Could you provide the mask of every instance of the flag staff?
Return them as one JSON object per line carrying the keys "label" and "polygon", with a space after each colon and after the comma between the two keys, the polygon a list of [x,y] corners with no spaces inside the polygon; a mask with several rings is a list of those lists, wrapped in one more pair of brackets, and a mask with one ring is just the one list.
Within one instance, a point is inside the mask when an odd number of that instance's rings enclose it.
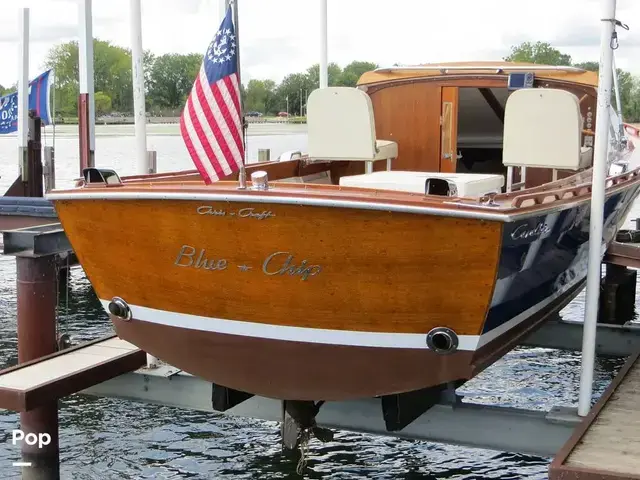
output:
{"label": "flag staff", "polygon": [[240,167],[238,181],[239,179],[239,189],[246,189],[246,172],[245,168],[247,152],[246,144],[247,134],[247,125],[244,113],[244,108],[242,94],[242,89],[240,53],[239,15],[238,12],[238,0],[225,0],[226,8],[233,8],[233,18],[236,40],[236,54],[237,74],[240,93],[239,97],[240,111],[240,117],[242,126],[242,130],[244,150],[244,154],[243,163]]}
{"label": "flag staff", "polygon": [[29,114],[28,116],[29,95],[28,91],[29,87],[28,69],[29,65],[29,8],[21,8],[19,14],[19,30],[18,69],[19,73],[18,84],[17,132],[18,142],[19,164],[22,180],[24,182],[28,180],[27,163],[28,129]]}
{"label": "flag staff", "polygon": [[601,0],[601,46],[598,85],[592,185],[589,237],[589,251],[582,350],[578,413],[579,416],[586,416],[591,408],[599,299],[603,250],[603,227],[605,195],[605,183],[607,175],[610,119],[608,113],[611,106],[611,92],[613,80],[613,54],[615,33],[617,0]]}

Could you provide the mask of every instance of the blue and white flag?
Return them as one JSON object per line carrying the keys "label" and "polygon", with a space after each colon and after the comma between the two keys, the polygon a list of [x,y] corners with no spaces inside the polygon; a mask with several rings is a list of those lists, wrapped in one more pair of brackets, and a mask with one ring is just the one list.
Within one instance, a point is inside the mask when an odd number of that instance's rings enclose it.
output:
{"label": "blue and white flag", "polygon": [[[40,117],[43,125],[49,125],[52,121],[50,109],[51,69],[36,77],[29,85],[29,110],[36,110],[36,115]],[[18,93],[15,92],[0,98],[0,134],[12,133],[17,131],[18,109]]]}

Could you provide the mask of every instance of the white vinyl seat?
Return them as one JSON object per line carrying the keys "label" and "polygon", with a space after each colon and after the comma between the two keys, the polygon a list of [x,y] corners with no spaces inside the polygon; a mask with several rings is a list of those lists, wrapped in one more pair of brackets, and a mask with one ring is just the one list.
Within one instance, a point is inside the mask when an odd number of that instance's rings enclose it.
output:
{"label": "white vinyl seat", "polygon": [[[591,166],[593,153],[591,148],[581,146],[583,121],[577,96],[565,90],[542,88],[528,88],[514,91],[508,98],[505,109],[503,152],[503,164],[508,167],[507,191],[524,186],[527,167],[548,168],[554,170],[554,178],[558,169],[576,171]],[[520,167],[522,174],[521,182],[516,185],[512,183],[513,167]]]}
{"label": "white vinyl seat", "polygon": [[314,90],[309,96],[307,104],[308,158],[313,161],[367,161],[367,172],[371,172],[375,161],[387,161],[387,170],[390,170],[391,160],[397,158],[398,147],[396,142],[376,139],[373,107],[370,97],[364,92],[356,88],[346,87],[328,87]]}

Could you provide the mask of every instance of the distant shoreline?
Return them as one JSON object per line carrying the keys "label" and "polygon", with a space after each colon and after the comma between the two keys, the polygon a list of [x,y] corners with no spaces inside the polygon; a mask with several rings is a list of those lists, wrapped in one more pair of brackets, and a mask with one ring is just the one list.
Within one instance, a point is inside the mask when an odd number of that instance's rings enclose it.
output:
{"label": "distant shoreline", "polygon": [[[261,124],[265,123],[284,124],[306,124],[306,117],[245,117],[248,124]],[[105,116],[103,117],[97,117],[95,121],[96,125],[132,125],[136,122],[133,116],[113,116],[111,117]],[[147,116],[147,124],[176,124],[180,122],[180,117],[161,117]],[[77,117],[60,117],[56,119],[56,125],[77,125],[78,121]]]}

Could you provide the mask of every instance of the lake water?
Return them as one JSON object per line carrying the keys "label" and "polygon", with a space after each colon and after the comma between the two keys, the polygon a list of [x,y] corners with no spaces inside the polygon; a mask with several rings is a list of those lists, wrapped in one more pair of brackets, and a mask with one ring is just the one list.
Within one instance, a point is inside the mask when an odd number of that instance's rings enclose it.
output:
{"label": "lake water", "polygon": [[[60,436],[61,476],[65,479],[215,479],[220,478],[240,479],[297,478],[294,461],[280,453],[279,424],[119,400],[74,395],[60,401]],[[305,478],[350,479],[546,479],[550,459],[516,454],[344,432],[339,432],[331,443],[323,444],[312,440]],[[547,349],[517,348],[458,391],[468,402],[544,410],[556,405],[577,406],[581,354]],[[91,340],[113,330],[81,269],[77,268],[71,273],[68,292],[62,289],[59,301],[59,331],[69,333],[75,343]],[[16,275],[14,258],[0,256],[0,368],[17,363],[16,314]],[[97,127],[96,165],[114,166],[121,175],[135,173],[133,127]],[[253,126],[248,136],[249,158],[256,158],[258,148],[270,148],[272,159],[287,150],[307,148],[305,125]],[[149,126],[148,148],[158,151],[158,172],[193,168],[175,125]],[[57,187],[70,186],[78,174],[78,146],[75,126],[58,127],[55,143]],[[19,469],[11,465],[20,458],[19,448],[11,444],[10,431],[20,426],[17,413],[0,411],[0,475],[3,479],[20,478]],[[18,174],[16,140],[10,137],[0,137],[0,192],[4,192]],[[595,372],[596,386],[595,396],[599,395],[623,363],[622,359],[598,359]],[[560,313],[566,319],[583,320],[584,297],[584,292]],[[48,128],[43,142],[51,146],[51,132]],[[629,218],[640,216],[637,205]]]}

